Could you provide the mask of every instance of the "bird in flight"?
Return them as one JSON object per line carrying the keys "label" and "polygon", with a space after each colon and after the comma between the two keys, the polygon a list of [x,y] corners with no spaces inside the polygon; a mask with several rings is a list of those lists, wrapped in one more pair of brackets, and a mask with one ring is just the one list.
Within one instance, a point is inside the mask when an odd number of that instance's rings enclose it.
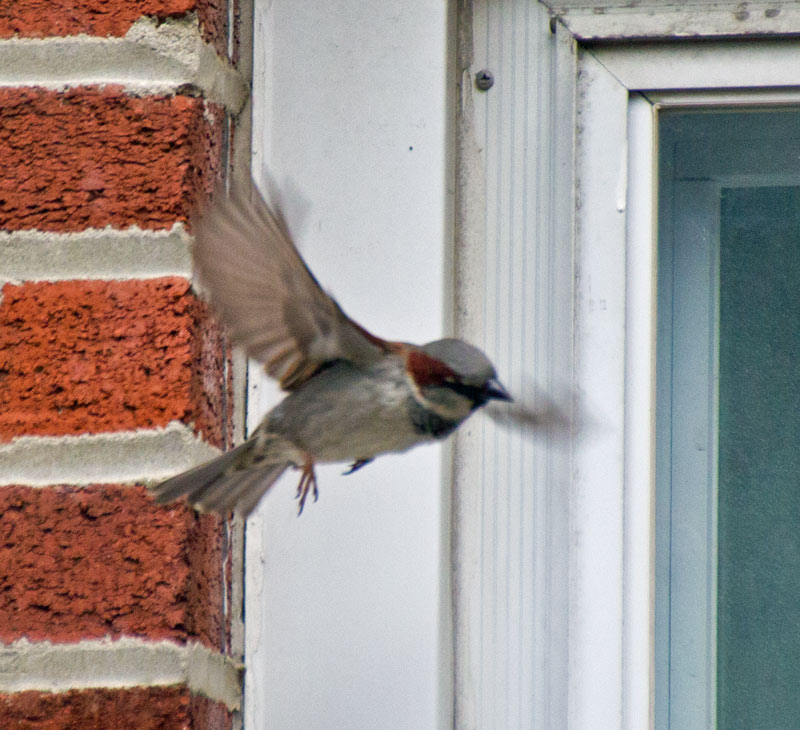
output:
{"label": "bird in flight", "polygon": [[212,306],[234,343],[259,362],[288,395],[267,414],[246,442],[216,458],[150,488],[157,502],[169,502],[185,494],[198,510],[249,514],[285,470],[292,467],[301,471],[297,493],[299,514],[310,493],[317,500],[318,488],[314,467],[317,463],[350,462],[350,474],[384,453],[401,451],[447,437],[474,412],[492,400],[512,400],[498,380],[493,365],[482,351],[458,339],[447,338],[420,345],[383,340],[350,319],[319,283],[297,251],[281,211],[269,205],[253,182],[220,196],[212,208],[193,224],[195,237],[193,256],[195,270]]}

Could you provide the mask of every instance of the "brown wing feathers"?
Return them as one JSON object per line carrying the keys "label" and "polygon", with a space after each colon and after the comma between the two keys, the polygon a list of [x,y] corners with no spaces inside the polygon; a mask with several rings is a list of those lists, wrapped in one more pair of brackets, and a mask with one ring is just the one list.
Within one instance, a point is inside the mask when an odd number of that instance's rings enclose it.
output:
{"label": "brown wing feathers", "polygon": [[213,306],[226,326],[234,343],[243,347],[248,355],[264,363],[267,373],[278,380],[285,390],[296,388],[317,372],[325,363],[335,359],[347,359],[357,363],[366,363],[379,357],[392,346],[369,333],[347,317],[335,301],[325,293],[297,251],[281,214],[268,206],[255,186],[235,189],[229,197],[219,196],[211,210],[193,224],[195,235],[194,261],[196,270]]}

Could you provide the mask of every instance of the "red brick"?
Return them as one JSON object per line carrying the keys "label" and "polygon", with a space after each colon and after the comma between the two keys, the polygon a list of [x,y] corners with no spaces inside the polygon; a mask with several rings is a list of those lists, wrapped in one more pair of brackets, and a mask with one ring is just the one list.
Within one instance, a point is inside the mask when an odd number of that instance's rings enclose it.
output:
{"label": "red brick", "polygon": [[134,22],[143,15],[163,19],[182,16],[190,12],[197,12],[204,39],[215,44],[219,53],[224,55],[226,50],[227,16],[227,0],[60,0],[56,3],[51,0],[4,0],[0,5],[0,39],[14,36],[27,37],[69,36],[83,33],[96,36],[124,36]]}
{"label": "red brick", "polygon": [[219,108],[188,96],[136,98],[115,87],[94,88],[84,87],[61,92],[32,88],[0,88],[0,157],[4,161],[0,175],[0,228],[9,230],[36,229],[55,231],[76,231],[91,227],[128,227],[134,224],[147,229],[163,229],[187,220],[199,196],[210,193],[220,175],[224,114]]}
{"label": "red brick", "polygon": [[0,442],[22,435],[61,435],[103,432],[163,426],[177,419],[191,425],[213,444],[223,447],[229,428],[230,381],[226,382],[226,348],[221,330],[211,321],[206,305],[194,296],[184,278],[170,277],[150,280],[33,282],[21,285],[5,284],[0,313]]}
{"label": "red brick", "polygon": [[[224,57],[228,56],[228,3],[236,0],[204,0],[196,3],[196,10],[200,22],[202,37],[208,42],[213,44],[218,54]],[[237,25],[234,29],[234,54],[233,61],[238,63],[238,54],[236,50],[239,44],[238,15],[234,21]]]}
{"label": "red brick", "polygon": [[32,640],[75,641],[92,638],[130,636],[182,641],[196,639],[217,650],[228,650],[223,596],[228,588],[223,584],[226,539],[226,522],[213,515],[198,515],[183,502],[157,507],[141,487],[100,485],[82,488],[62,486],[43,488],[12,486],[0,488],[0,641],[8,643],[24,636]]}
{"label": "red brick", "polygon": [[191,695],[190,712],[194,723],[193,727],[199,730],[231,730],[233,726],[231,713],[227,709],[222,703],[214,702],[205,697],[197,695]]}
{"label": "red brick", "polygon": [[152,687],[114,690],[108,689],[76,690],[60,693],[32,691],[0,695],[0,726],[6,730],[232,730],[232,714],[221,704],[202,696],[192,694],[184,687]]}

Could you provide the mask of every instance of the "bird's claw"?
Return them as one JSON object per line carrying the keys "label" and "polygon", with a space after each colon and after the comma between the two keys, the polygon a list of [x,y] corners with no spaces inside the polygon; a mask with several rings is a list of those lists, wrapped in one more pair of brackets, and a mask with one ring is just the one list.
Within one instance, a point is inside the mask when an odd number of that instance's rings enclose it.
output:
{"label": "bird's claw", "polygon": [[313,495],[314,502],[318,501],[319,492],[313,462],[308,461],[304,466],[298,487],[296,497],[299,501],[298,510],[298,516],[302,514],[305,502],[310,491]]}
{"label": "bird's claw", "polygon": [[344,472],[343,471],[343,475],[349,475],[360,469],[374,460],[373,458],[368,458],[364,459],[358,459],[352,463],[349,469]]}

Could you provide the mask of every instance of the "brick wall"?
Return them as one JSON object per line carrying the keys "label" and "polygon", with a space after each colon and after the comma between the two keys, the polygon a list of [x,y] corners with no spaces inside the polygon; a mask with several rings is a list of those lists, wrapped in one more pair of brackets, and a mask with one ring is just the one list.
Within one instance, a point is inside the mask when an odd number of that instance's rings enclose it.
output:
{"label": "brick wall", "polygon": [[247,42],[249,4],[225,0],[6,0],[0,4],[0,532],[0,728],[129,728],[236,728],[241,692],[241,526],[210,515],[200,516],[182,504],[155,506],[144,487],[230,446],[241,414],[235,406],[231,356],[223,335],[191,288],[188,221],[194,209],[229,171],[247,175]]}

